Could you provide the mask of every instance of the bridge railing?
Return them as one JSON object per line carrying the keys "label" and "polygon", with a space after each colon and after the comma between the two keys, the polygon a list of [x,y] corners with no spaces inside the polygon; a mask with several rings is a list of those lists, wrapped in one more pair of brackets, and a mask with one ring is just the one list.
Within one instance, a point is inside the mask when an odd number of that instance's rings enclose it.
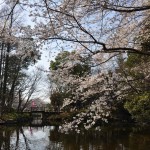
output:
{"label": "bridge railing", "polygon": [[58,114],[62,112],[58,112],[50,110],[48,107],[31,107],[29,108],[24,110],[24,112],[39,112],[37,111],[42,112],[40,111],[45,112],[50,112],[55,114],[58,113]]}
{"label": "bridge railing", "polygon": [[50,110],[46,107],[31,107],[31,111],[45,111],[45,112]]}

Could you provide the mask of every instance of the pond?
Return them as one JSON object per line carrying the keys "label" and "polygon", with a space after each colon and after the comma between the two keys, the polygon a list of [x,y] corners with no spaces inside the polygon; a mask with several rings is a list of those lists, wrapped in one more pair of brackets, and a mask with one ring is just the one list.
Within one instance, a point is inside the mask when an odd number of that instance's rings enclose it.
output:
{"label": "pond", "polygon": [[70,133],[66,134],[58,132],[59,127],[57,126],[47,126],[39,127],[23,126],[17,127],[19,126],[0,126],[0,150],[150,150],[150,129],[148,128],[132,127],[104,127],[99,131],[92,130],[88,131],[83,131],[80,133]]}

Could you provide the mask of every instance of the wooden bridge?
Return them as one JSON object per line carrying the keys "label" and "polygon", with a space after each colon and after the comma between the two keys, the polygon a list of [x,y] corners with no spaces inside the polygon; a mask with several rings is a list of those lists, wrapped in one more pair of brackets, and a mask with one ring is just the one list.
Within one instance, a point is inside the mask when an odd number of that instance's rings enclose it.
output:
{"label": "wooden bridge", "polygon": [[47,107],[30,107],[29,109],[25,109],[24,112],[34,112],[32,111],[40,112],[38,111],[43,112],[50,112],[49,108]]}
{"label": "wooden bridge", "polygon": [[40,120],[44,120],[48,117],[52,115],[58,115],[63,112],[50,111],[47,107],[32,107],[29,109],[24,111],[23,113],[30,113],[30,115],[33,119]]}

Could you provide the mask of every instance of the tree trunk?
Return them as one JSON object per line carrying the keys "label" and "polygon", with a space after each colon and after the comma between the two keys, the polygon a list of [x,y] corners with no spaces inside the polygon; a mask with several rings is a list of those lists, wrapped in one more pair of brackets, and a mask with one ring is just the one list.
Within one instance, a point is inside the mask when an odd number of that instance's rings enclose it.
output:
{"label": "tree trunk", "polygon": [[10,43],[8,43],[7,46],[7,51],[5,63],[5,66],[4,71],[5,69],[4,75],[4,79],[3,88],[2,93],[3,91],[2,100],[1,106],[2,108],[2,112],[5,111],[5,104],[6,106],[5,102],[6,104],[7,91],[7,87],[8,73],[8,69],[9,55],[8,55],[10,51]]}

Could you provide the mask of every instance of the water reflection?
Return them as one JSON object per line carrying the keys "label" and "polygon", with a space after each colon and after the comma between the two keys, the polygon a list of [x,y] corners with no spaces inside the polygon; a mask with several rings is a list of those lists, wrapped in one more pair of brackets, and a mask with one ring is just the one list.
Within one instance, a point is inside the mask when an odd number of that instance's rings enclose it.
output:
{"label": "water reflection", "polygon": [[1,127],[0,130],[0,149],[3,150],[45,150],[47,145],[49,144],[49,130],[51,130],[47,127],[12,127]]}
{"label": "water reflection", "polygon": [[58,130],[59,127],[50,126],[40,127],[16,127],[0,126],[0,150],[150,150],[150,129],[146,128],[143,129],[139,128],[129,128],[125,127],[125,128],[121,127],[115,128],[116,127],[110,128],[103,128],[100,132],[91,130],[89,131],[84,131],[79,134],[75,133],[63,134],[65,133],[59,133]]}

